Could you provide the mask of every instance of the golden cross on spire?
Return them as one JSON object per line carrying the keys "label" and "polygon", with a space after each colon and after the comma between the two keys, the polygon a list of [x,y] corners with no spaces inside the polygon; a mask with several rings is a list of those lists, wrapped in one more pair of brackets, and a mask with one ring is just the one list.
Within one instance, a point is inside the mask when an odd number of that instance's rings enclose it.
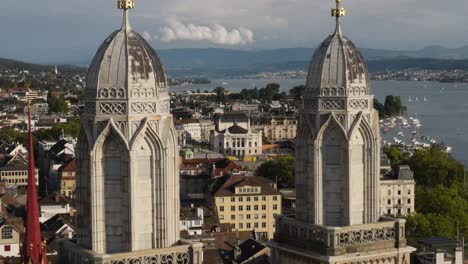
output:
{"label": "golden cross on spire", "polygon": [[118,0],[118,8],[121,9],[125,10],[132,9],[135,7],[135,0]]}
{"label": "golden cross on spire", "polygon": [[340,6],[341,0],[336,0],[336,8],[332,9],[331,14],[332,16],[337,18],[338,20],[341,17],[346,15],[346,9]]}

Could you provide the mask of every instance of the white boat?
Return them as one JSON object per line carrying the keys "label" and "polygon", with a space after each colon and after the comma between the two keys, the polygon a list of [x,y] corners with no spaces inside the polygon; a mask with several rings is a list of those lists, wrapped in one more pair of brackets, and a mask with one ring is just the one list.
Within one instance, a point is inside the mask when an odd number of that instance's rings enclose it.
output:
{"label": "white boat", "polygon": [[419,100],[418,96],[417,98],[416,96],[415,101],[418,102]]}
{"label": "white boat", "polygon": [[411,96],[410,98],[409,96],[408,102],[412,102]]}
{"label": "white boat", "polygon": [[424,97],[424,102],[427,102],[428,101],[426,97]]}
{"label": "white boat", "polygon": [[400,132],[399,131],[398,136],[403,137],[404,135],[404,133],[403,132]]}

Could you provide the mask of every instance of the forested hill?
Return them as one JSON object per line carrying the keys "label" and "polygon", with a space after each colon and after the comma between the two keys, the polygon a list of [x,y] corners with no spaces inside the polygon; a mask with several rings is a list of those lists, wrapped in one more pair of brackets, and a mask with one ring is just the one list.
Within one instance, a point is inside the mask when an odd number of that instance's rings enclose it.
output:
{"label": "forested hill", "polygon": [[13,71],[25,70],[37,72],[41,72],[52,71],[56,68],[54,67],[57,66],[61,72],[66,71],[64,72],[73,71],[86,71],[86,68],[72,65],[47,65],[24,62],[16,60],[0,58],[0,70],[15,70]]}

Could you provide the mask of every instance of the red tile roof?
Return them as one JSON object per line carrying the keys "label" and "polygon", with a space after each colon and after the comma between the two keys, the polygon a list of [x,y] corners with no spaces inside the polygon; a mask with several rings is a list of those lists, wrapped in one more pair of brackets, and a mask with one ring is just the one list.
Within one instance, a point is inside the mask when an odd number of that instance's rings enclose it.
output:
{"label": "red tile roof", "polygon": [[76,170],[76,159],[70,159],[66,164],[62,165],[59,169],[59,171],[64,172],[75,172]]}

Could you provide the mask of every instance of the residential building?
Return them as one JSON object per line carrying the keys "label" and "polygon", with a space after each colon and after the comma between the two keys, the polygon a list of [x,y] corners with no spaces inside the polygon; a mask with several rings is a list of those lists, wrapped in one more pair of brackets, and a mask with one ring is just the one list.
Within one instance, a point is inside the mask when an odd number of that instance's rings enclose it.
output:
{"label": "residential building", "polygon": [[76,141],[71,138],[66,138],[63,134],[61,139],[55,142],[45,141],[40,141],[38,153],[39,173],[41,179],[40,184],[40,189],[41,193],[46,194],[61,191],[61,185],[59,168],[68,163],[75,158],[75,153]]}
{"label": "residential building", "polygon": [[226,223],[230,224],[232,230],[243,231],[255,231],[258,235],[259,239],[272,239],[275,231],[275,215],[281,214],[282,210],[281,199],[281,194],[276,188],[275,184],[262,177],[252,176],[231,176],[213,195],[220,223]]}
{"label": "residential building", "polygon": [[180,168],[180,197],[182,206],[188,206],[193,205],[202,206],[200,205],[206,206],[209,199],[208,192],[213,181],[213,179],[226,175],[234,175],[242,172],[242,168],[233,161],[219,158],[220,159],[183,159]]}
{"label": "residential building", "polygon": [[[25,191],[28,183],[28,162],[23,154],[18,153],[13,156],[8,158],[6,164],[0,167],[0,181],[5,183],[8,186],[17,186],[19,192]],[[35,168],[36,184],[37,186],[39,183],[39,171]]]}
{"label": "residential building", "polygon": [[74,210],[71,206],[71,200],[64,196],[57,193],[53,193],[55,194],[50,195],[39,200],[39,207],[40,213],[39,220],[41,224],[45,222],[56,215],[61,214],[73,214]]}
{"label": "residential building", "polygon": [[[36,104],[32,104],[30,108],[31,114],[32,115],[43,115],[48,114],[49,110],[48,104],[46,103],[34,103]],[[24,113],[27,114],[28,110],[28,109],[27,105],[24,109]]]}
{"label": "residential building", "polygon": [[301,106],[296,141],[296,217],[290,217],[283,215],[277,217],[275,239],[267,243],[271,249],[271,263],[301,264],[306,263],[370,263],[405,264],[411,261],[410,256],[415,249],[406,245],[405,220],[386,217],[381,217],[380,153],[380,132],[378,111],[374,110],[368,70],[362,54],[341,30],[341,18],[346,12],[341,5],[341,0],[336,0],[336,7],[331,12],[336,20],[335,31],[324,40],[315,52],[310,64]]}
{"label": "residential building", "polygon": [[60,179],[60,191],[61,195],[72,198],[74,197],[75,190],[76,184],[76,159],[71,159],[66,163],[61,166],[58,170]]}
{"label": "residential building", "polygon": [[204,212],[203,208],[199,207],[195,208],[182,208],[181,210],[180,225],[180,231],[185,231],[189,236],[198,235],[202,235],[203,233],[204,219]]}
{"label": "residential building", "polygon": [[21,254],[21,250],[20,246],[21,244],[20,235],[23,231],[16,225],[12,223],[6,219],[0,218],[0,257],[19,257]]}
{"label": "residential building", "polygon": [[225,155],[239,158],[243,158],[249,156],[257,156],[262,154],[262,131],[253,131],[250,126],[250,119],[245,113],[237,112],[229,112],[224,114],[217,120],[216,128],[211,135],[211,143],[214,151],[225,154]]}
{"label": "residential building", "polygon": [[380,207],[381,215],[405,216],[414,212],[415,212],[415,183],[412,172],[409,166],[400,165],[395,173],[386,174],[381,176],[380,185]]}
{"label": "residential building", "polygon": [[261,118],[256,120],[252,126],[252,130],[257,131],[259,130],[262,131],[264,137],[270,142],[274,142],[292,140],[296,139],[297,127],[297,123],[298,121],[296,117],[274,117],[268,118]]}
{"label": "residential building", "polygon": [[71,239],[75,237],[76,234],[75,217],[68,214],[57,214],[46,221],[42,223],[42,230],[45,237],[49,242],[53,239],[58,238],[67,238]]}
{"label": "residential building", "polygon": [[233,103],[231,107],[231,111],[235,111],[252,112],[258,112],[259,110],[259,103],[250,103],[252,104],[244,103]]}
{"label": "residential building", "polygon": [[213,121],[211,120],[203,119],[199,119],[201,130],[201,135],[200,133],[201,138],[201,142],[205,143],[209,143],[210,142],[210,138],[211,132],[212,131],[215,129],[215,125]]}
{"label": "residential building", "polygon": [[190,142],[192,141],[199,142],[201,141],[201,133],[202,135],[200,121],[196,119],[184,119],[180,120],[175,120],[175,125],[177,130],[182,130],[184,131],[186,135],[186,139]]}

